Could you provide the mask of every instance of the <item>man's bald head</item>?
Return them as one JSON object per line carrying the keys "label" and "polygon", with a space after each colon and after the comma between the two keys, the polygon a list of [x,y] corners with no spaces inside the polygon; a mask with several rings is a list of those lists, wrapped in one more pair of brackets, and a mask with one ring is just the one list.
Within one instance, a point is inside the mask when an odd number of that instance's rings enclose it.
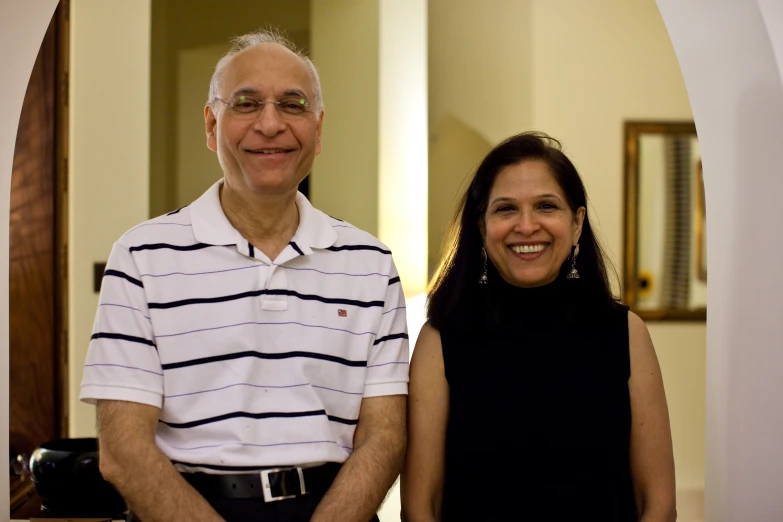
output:
{"label": "man's bald head", "polygon": [[258,30],[232,39],[232,46],[229,50],[217,63],[210,84],[208,102],[211,106],[219,95],[219,90],[225,68],[229,65],[234,56],[247,49],[261,44],[274,44],[279,45],[289,50],[301,59],[310,74],[313,84],[313,108],[317,114],[323,113],[324,107],[319,75],[312,61],[288,39],[278,32],[270,30]]}

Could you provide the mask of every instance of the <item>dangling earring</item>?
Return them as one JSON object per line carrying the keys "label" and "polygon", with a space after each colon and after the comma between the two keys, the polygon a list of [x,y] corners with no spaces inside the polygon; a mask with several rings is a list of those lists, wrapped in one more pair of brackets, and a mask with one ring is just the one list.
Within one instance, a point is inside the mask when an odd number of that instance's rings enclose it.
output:
{"label": "dangling earring", "polygon": [[483,268],[483,272],[479,280],[479,284],[483,284],[486,285],[488,281],[487,272],[487,255],[486,251],[482,246]]}
{"label": "dangling earring", "polygon": [[579,253],[579,244],[577,243],[573,250],[571,257],[571,268],[570,272],[565,276],[569,279],[579,279],[580,277],[578,272],[576,268],[576,260]]}

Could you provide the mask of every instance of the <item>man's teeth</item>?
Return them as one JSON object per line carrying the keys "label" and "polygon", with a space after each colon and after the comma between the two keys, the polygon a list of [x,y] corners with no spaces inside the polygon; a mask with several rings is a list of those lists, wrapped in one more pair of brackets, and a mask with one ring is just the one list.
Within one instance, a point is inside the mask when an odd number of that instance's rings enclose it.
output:
{"label": "man's teeth", "polygon": [[524,253],[536,253],[541,251],[545,248],[546,244],[538,244],[534,245],[515,245],[511,247],[513,251],[519,254]]}
{"label": "man's teeth", "polygon": [[279,149],[269,150],[265,149],[263,150],[259,150],[253,151],[253,152],[265,154],[282,153],[286,151],[285,150]]}

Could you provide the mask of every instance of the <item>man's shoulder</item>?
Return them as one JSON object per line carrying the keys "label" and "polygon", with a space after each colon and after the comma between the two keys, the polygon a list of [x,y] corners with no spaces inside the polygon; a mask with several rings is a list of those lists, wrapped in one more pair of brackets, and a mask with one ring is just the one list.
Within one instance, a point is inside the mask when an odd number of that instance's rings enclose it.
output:
{"label": "man's shoulder", "polygon": [[117,241],[127,248],[137,247],[143,244],[175,242],[179,244],[186,244],[194,241],[193,238],[191,216],[189,207],[183,207],[173,211],[137,224],[128,230]]}

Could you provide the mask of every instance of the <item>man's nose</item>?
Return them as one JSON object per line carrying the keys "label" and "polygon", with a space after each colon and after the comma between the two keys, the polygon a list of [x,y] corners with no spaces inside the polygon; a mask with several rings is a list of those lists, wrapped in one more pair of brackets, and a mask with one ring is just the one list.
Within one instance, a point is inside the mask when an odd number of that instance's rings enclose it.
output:
{"label": "man's nose", "polygon": [[278,109],[274,103],[265,103],[263,107],[260,110],[255,121],[255,128],[263,134],[270,137],[282,132],[286,128],[286,124],[280,116]]}

